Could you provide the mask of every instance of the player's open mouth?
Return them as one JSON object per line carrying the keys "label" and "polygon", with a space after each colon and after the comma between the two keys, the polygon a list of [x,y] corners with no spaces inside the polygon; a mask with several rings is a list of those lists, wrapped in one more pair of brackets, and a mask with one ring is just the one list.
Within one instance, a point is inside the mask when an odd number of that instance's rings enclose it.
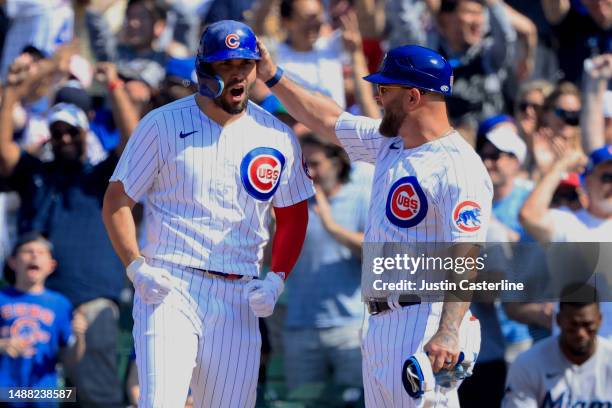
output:
{"label": "player's open mouth", "polygon": [[31,264],[27,266],[27,270],[30,271],[39,271],[40,269],[41,268],[37,265],[35,264]]}
{"label": "player's open mouth", "polygon": [[245,87],[241,85],[239,85],[232,88],[231,88],[229,92],[233,101],[240,101],[242,98],[245,91]]}

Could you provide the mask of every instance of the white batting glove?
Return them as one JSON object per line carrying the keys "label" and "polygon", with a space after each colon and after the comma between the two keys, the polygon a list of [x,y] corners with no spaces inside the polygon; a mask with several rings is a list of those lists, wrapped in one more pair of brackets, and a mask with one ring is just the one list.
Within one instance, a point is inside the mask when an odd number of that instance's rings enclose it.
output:
{"label": "white batting glove", "polygon": [[148,265],[143,257],[138,257],[127,266],[127,275],[132,282],[136,291],[146,304],[160,304],[173,288],[171,275],[164,269]]}
{"label": "white batting glove", "polygon": [[272,314],[277,300],[284,289],[284,281],[278,273],[273,272],[269,272],[263,280],[254,279],[250,281],[245,285],[244,294],[245,299],[248,299],[252,312],[258,317],[267,317]]}

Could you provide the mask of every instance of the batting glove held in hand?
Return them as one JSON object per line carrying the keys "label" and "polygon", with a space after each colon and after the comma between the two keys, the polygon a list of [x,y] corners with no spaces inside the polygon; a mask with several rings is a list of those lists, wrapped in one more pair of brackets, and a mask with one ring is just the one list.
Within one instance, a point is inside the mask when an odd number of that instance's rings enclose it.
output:
{"label": "batting glove held in hand", "polygon": [[244,296],[248,301],[252,311],[258,317],[267,317],[272,314],[277,300],[284,289],[284,281],[276,272],[269,272],[263,280],[258,280],[254,279],[248,282],[245,286]]}
{"label": "batting glove held in hand", "polygon": [[173,288],[171,275],[164,269],[148,265],[143,257],[138,257],[127,266],[127,275],[132,282],[137,293],[146,304],[160,304]]}

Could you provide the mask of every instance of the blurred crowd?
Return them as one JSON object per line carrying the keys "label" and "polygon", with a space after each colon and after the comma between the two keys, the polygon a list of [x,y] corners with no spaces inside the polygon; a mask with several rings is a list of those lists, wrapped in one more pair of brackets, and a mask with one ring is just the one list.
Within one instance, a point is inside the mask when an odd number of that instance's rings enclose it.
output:
{"label": "blurred crowd", "polygon": [[[125,273],[109,242],[100,217],[103,193],[120,155],[138,121],[150,110],[196,92],[195,58],[200,34],[207,24],[224,19],[244,20],[262,38],[276,61],[292,79],[311,90],[329,96],[349,112],[380,119],[376,90],[360,78],[378,69],[387,49],[412,42],[441,52],[454,68],[453,95],[446,100],[453,125],[475,148],[489,172],[494,186],[493,218],[488,236],[493,243],[612,242],[612,91],[608,90],[612,71],[612,0],[0,0],[0,265],[4,263],[4,288],[0,294],[0,385],[53,386],[59,383],[77,387],[79,404],[84,407],[124,407],[137,401],[138,383],[131,359],[120,365],[121,334],[129,330],[131,291]],[[361,381],[360,330],[365,315],[360,290],[360,255],[372,181],[372,167],[363,163],[350,163],[343,149],[328,144],[291,116],[263,83],[255,83],[249,98],[289,125],[298,136],[318,193],[310,202],[310,218],[304,249],[287,285],[286,296],[275,314],[261,323],[265,341],[260,378],[260,405],[279,399],[306,399],[324,391],[317,384],[335,384],[355,393],[334,391],[326,401],[331,406],[359,406]],[[475,303],[471,308],[482,324],[482,349],[473,375],[459,390],[462,407],[501,406],[507,373],[516,356],[557,332],[555,303]],[[601,303],[602,320],[573,340],[585,343],[599,336],[612,338],[612,307]],[[148,219],[141,205],[134,213],[140,225]]]}

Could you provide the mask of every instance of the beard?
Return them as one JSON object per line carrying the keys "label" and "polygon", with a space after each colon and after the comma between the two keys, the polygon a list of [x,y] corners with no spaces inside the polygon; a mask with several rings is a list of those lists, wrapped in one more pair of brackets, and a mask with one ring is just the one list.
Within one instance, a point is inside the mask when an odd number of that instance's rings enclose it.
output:
{"label": "beard", "polygon": [[390,109],[389,110],[385,110],[384,115],[380,124],[379,128],[379,132],[382,136],[389,137],[396,137],[398,134],[400,128],[405,117],[406,116],[404,112],[395,112]]}
{"label": "beard", "polygon": [[248,87],[245,87],[244,92],[244,99],[237,104],[233,104],[229,102],[225,99],[225,90],[222,95],[218,97],[213,99],[215,105],[221,108],[227,113],[232,115],[236,115],[242,113],[246,108],[247,104],[249,100],[249,91]]}

